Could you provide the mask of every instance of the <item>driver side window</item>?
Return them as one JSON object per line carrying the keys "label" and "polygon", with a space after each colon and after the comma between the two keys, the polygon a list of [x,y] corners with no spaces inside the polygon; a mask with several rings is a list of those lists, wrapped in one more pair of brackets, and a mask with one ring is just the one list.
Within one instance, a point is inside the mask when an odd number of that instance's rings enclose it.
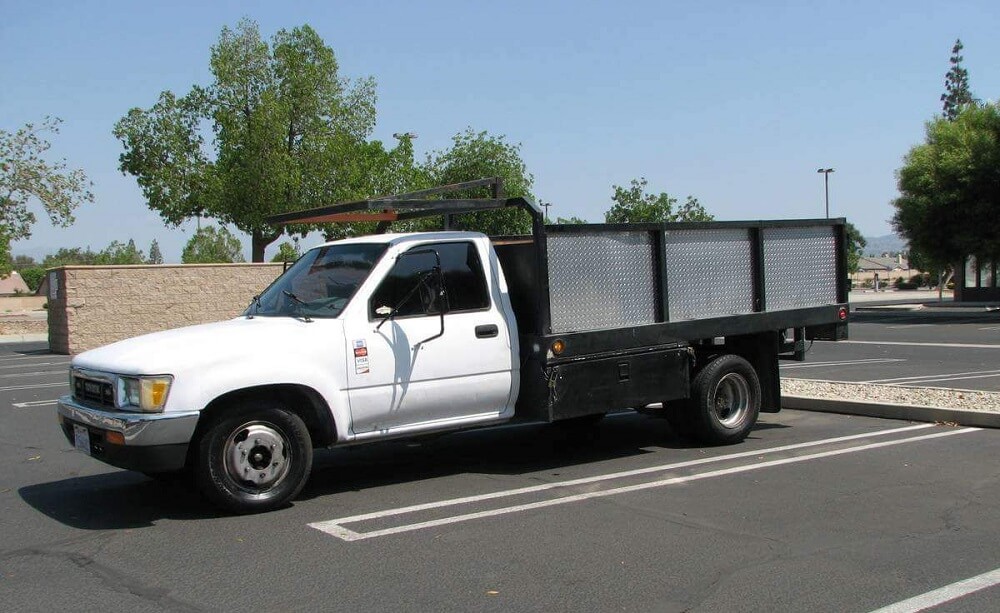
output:
{"label": "driver side window", "polygon": [[381,307],[397,308],[396,317],[435,315],[439,313],[438,298],[433,290],[433,281],[430,277],[436,262],[434,251],[440,256],[441,268],[446,290],[447,309],[451,312],[489,308],[490,302],[484,272],[475,245],[467,242],[425,244],[413,249],[424,252],[399,258],[387,276],[373,294],[369,309],[371,319],[383,317],[375,312]]}

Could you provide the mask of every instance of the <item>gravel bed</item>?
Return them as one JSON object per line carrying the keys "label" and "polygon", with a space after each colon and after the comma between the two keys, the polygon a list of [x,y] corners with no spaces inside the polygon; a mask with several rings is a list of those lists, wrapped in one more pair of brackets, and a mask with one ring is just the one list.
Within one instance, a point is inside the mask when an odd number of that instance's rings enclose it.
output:
{"label": "gravel bed", "polygon": [[994,413],[1000,413],[1000,393],[942,388],[909,388],[872,384],[822,381],[805,379],[783,378],[781,383],[782,395],[839,400],[844,400],[967,410]]}

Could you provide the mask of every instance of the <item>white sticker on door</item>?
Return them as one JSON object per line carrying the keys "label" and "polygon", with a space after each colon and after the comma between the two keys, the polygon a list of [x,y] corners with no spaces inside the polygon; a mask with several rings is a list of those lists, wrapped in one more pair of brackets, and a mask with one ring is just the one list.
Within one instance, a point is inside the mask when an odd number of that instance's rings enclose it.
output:
{"label": "white sticker on door", "polygon": [[369,358],[365,340],[354,340],[354,354],[356,374],[369,374]]}

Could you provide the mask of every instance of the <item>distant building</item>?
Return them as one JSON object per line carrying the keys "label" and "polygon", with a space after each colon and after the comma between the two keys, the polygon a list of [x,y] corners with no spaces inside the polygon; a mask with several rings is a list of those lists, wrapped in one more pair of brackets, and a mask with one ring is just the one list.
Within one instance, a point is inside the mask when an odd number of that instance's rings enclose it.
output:
{"label": "distant building", "polygon": [[895,280],[901,277],[908,282],[911,276],[920,272],[910,268],[908,260],[900,254],[895,256],[871,257],[860,257],[858,271],[851,275],[853,286],[873,286],[876,275],[883,287],[891,285]]}
{"label": "distant building", "polygon": [[8,276],[0,279],[0,295],[30,294],[29,288],[19,274],[15,270]]}

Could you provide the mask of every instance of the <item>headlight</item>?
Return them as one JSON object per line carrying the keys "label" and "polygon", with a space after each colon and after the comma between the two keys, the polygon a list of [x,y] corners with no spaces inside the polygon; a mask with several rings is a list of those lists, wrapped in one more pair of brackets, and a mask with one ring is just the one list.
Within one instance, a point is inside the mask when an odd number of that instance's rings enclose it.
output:
{"label": "headlight", "polygon": [[149,377],[119,377],[119,407],[125,409],[131,408],[146,412],[161,412],[164,407],[172,381],[172,376],[153,376]]}

